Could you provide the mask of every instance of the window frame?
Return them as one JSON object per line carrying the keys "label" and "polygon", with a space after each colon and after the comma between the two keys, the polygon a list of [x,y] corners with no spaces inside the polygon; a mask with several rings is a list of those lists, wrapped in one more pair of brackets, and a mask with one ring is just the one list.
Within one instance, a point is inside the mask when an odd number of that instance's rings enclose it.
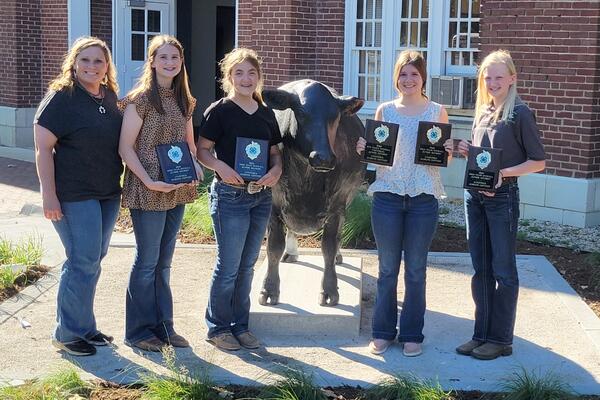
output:
{"label": "window frame", "polygon": [[[450,50],[447,45],[449,30],[450,4],[446,1],[440,3],[434,0],[429,0],[427,50],[427,63],[428,71],[426,91],[429,95],[431,88],[431,78],[439,76],[459,76],[472,77],[476,75],[477,66],[451,66],[450,61]],[[397,96],[392,80],[393,70],[397,52],[407,47],[401,47],[399,33],[401,22],[402,2],[407,0],[382,0],[383,2],[381,50],[380,92],[379,101],[366,101],[359,114],[374,114],[379,103],[391,100]],[[359,58],[358,51],[365,49],[355,45],[356,35],[356,12],[358,0],[345,0],[344,62],[344,76],[343,83],[344,93],[358,95],[358,68]]]}

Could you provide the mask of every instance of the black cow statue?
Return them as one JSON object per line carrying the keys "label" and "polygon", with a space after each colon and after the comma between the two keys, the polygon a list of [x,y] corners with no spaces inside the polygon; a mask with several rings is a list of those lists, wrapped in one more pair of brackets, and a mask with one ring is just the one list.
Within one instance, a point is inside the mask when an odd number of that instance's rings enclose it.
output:
{"label": "black cow statue", "polygon": [[[296,235],[312,234],[323,228],[321,247],[325,266],[319,303],[323,306],[338,305],[339,297],[335,264],[342,264],[342,257],[339,252],[341,232],[347,206],[363,181],[366,164],[362,163],[355,150],[356,142],[364,130],[363,124],[355,114],[362,106],[364,101],[354,97],[340,96],[332,89],[319,82],[311,80],[301,80],[288,83],[275,90],[264,90],[263,95],[265,103],[274,109],[283,138],[283,173],[279,182],[273,189],[273,206],[268,233],[268,269],[259,299],[260,305],[278,304],[280,291],[279,262],[295,262],[298,258]],[[287,238],[283,227],[287,227]]]}

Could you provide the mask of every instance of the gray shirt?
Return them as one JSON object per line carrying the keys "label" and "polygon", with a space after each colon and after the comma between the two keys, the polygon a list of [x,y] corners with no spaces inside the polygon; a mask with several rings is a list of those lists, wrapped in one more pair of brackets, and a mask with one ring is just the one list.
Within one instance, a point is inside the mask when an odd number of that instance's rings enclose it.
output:
{"label": "gray shirt", "polygon": [[474,121],[472,133],[472,141],[475,146],[489,147],[502,149],[502,157],[501,168],[511,167],[522,163],[528,160],[535,160],[539,161],[545,159],[545,154],[534,115],[527,105],[517,98],[513,112],[508,121],[492,122],[491,120],[495,110],[492,105],[485,111],[479,121]]}

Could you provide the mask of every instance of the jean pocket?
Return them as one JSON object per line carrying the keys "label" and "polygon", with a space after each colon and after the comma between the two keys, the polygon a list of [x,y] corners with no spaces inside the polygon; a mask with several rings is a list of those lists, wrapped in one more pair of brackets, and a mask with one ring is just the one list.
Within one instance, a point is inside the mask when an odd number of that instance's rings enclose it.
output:
{"label": "jean pocket", "polygon": [[240,199],[244,193],[244,189],[239,189],[235,188],[225,185],[220,185],[216,187],[215,194],[218,199],[226,201],[236,201]]}

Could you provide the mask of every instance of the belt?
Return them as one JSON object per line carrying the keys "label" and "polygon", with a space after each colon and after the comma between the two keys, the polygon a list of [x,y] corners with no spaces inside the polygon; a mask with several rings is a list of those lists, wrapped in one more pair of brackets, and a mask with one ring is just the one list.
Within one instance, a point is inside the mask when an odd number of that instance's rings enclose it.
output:
{"label": "belt", "polygon": [[267,187],[262,185],[258,185],[253,181],[242,184],[231,184],[224,181],[220,179],[217,179],[218,182],[225,185],[238,189],[244,190],[248,193],[250,194],[254,194],[259,192],[266,188]]}
{"label": "belt", "polygon": [[511,183],[517,183],[518,181],[518,177],[514,176],[510,176],[512,177],[503,177],[502,180],[502,185],[505,185]]}

